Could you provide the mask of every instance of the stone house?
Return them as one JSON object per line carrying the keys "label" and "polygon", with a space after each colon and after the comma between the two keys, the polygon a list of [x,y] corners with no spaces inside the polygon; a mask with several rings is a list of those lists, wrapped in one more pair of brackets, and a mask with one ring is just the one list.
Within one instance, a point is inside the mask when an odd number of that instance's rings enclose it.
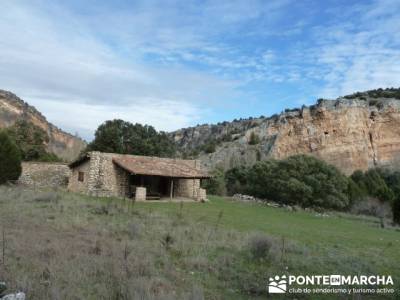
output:
{"label": "stone house", "polygon": [[176,198],[188,198],[198,200],[206,200],[206,191],[200,187],[200,181],[210,177],[208,174],[200,169],[200,163],[195,160],[188,160],[153,157],[96,152],[88,152],[86,155],[75,161],[70,164],[71,174],[68,185],[68,190],[85,194],[90,195],[106,197],[123,197],[134,198],[139,201],[144,200],[154,200]]}

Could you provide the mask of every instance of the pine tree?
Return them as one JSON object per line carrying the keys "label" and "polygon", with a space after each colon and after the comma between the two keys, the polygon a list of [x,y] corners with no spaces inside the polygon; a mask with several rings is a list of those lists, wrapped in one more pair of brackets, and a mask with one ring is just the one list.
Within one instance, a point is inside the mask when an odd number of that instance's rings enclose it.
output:
{"label": "pine tree", "polygon": [[0,130],[0,184],[3,184],[10,180],[17,180],[21,173],[21,156],[18,148],[12,139],[4,132]]}

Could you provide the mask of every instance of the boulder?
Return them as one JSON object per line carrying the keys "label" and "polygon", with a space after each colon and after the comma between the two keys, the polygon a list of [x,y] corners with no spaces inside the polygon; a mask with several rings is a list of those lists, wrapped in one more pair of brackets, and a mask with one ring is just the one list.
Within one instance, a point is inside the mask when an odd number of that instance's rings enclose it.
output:
{"label": "boulder", "polygon": [[233,199],[241,201],[255,201],[258,200],[254,197],[249,195],[238,194],[236,194],[232,196]]}
{"label": "boulder", "polygon": [[5,296],[0,299],[1,300],[25,300],[26,298],[25,293],[21,292],[17,292],[19,293],[5,295]]}

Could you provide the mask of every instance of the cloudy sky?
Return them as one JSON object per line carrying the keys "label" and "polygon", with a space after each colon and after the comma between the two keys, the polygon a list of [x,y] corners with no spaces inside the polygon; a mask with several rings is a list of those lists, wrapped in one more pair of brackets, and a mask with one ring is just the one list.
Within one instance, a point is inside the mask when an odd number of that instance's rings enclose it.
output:
{"label": "cloudy sky", "polygon": [[312,103],[319,97],[333,98],[357,91],[382,87],[400,86],[400,0],[367,1],[247,0],[182,1],[76,0],[63,1],[49,0],[0,0],[0,88],[11,91],[39,109],[55,125],[90,140],[96,127],[106,119],[120,118],[133,122],[145,123],[167,131],[201,123],[211,123],[243,117],[274,114],[282,110]]}

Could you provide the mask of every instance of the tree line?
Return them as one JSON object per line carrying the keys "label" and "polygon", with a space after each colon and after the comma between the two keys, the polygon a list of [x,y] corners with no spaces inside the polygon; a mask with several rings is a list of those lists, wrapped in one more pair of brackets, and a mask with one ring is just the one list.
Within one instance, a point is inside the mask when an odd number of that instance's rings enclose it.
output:
{"label": "tree line", "polygon": [[[219,169],[213,170],[213,178],[205,182],[204,186],[210,194],[231,195],[238,193],[252,195],[261,199],[267,199],[283,204],[332,209],[345,211],[372,198],[382,204],[390,204],[394,221],[400,224],[400,171],[392,171],[385,169],[372,169],[365,172],[357,171],[350,176],[345,176],[335,167],[313,157],[304,155],[297,155],[281,160],[267,160],[261,161],[250,167],[236,167],[225,172]],[[175,144],[165,132],[159,132],[151,126],[132,123],[117,119],[108,121],[100,125],[96,131],[94,140],[88,144],[86,151],[96,151],[126,154],[167,157],[174,157],[176,153]],[[43,130],[21,120],[9,129],[0,131],[0,184],[13,180],[17,180],[21,172],[21,160],[41,160],[54,161],[58,158],[46,152],[47,135]]]}
{"label": "tree line", "polygon": [[96,131],[94,140],[88,145],[86,151],[97,151],[113,153],[151,156],[166,157],[171,157],[175,156],[176,150],[175,144],[168,136],[165,132],[158,132],[154,127],[147,125],[143,125],[138,123],[134,124],[120,119],[116,119],[107,121],[100,125]]}
{"label": "tree line", "polygon": [[[96,151],[125,154],[166,157],[174,157],[176,152],[175,144],[168,136],[165,132],[159,132],[153,127],[148,125],[134,124],[118,119],[107,121],[100,125],[96,130],[94,139],[83,152]],[[0,184],[18,179],[21,173],[21,161],[45,161],[49,162],[60,161],[62,160],[55,155],[47,151],[47,145],[49,141],[49,137],[45,131],[31,123],[24,120],[19,120],[12,126],[6,129],[0,131]]]}
{"label": "tree line", "polygon": [[304,208],[309,207],[348,211],[353,207],[368,200],[373,199],[377,201],[377,205],[388,203],[392,209],[393,220],[400,224],[400,172],[383,169],[372,169],[365,172],[357,171],[350,176],[345,176],[337,168],[311,156],[303,155],[297,155],[281,160],[272,159],[261,161],[250,167],[237,167],[224,172],[221,168],[213,171],[213,178],[204,183],[204,187],[212,194],[226,195],[243,194],[251,195],[260,199],[270,200],[282,204],[300,206]]}

